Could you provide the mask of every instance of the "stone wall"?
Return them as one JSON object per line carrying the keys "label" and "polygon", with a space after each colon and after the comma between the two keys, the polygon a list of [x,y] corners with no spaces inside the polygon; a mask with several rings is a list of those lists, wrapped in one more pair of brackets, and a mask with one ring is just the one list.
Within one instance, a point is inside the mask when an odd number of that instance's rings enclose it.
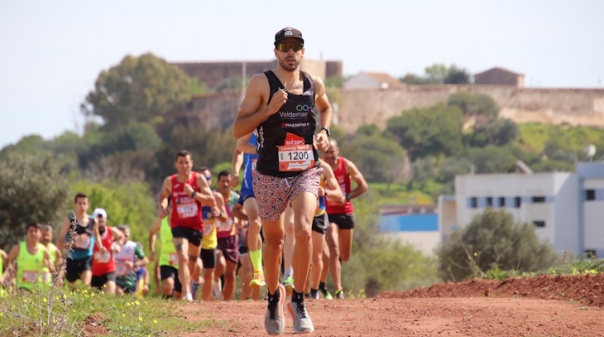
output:
{"label": "stone wall", "polygon": [[[414,108],[424,108],[446,102],[450,94],[460,91],[490,95],[501,108],[500,116],[511,119],[518,123],[535,122],[550,124],[563,124],[604,127],[604,89],[552,89],[518,88],[511,86],[483,85],[439,85],[429,86],[411,85],[402,89],[392,90],[366,89],[340,90],[336,120],[347,131],[352,132],[361,125],[374,123],[383,128],[390,117],[399,116],[402,111]],[[236,111],[241,100],[241,93],[232,92],[195,97],[186,110],[178,111],[178,114],[194,121],[205,128],[230,127],[236,115]]]}
{"label": "stone wall", "polygon": [[342,90],[337,119],[339,124],[352,133],[360,125],[372,123],[384,128],[388,118],[399,115],[402,111],[414,108],[424,108],[446,102],[450,94],[460,91],[490,95],[497,103],[501,109],[500,116],[519,123],[530,122],[537,122],[549,124],[563,124],[604,127],[604,89],[548,89],[518,88],[511,86],[481,85],[439,85],[437,86],[411,86],[398,90],[376,90],[372,89]]}

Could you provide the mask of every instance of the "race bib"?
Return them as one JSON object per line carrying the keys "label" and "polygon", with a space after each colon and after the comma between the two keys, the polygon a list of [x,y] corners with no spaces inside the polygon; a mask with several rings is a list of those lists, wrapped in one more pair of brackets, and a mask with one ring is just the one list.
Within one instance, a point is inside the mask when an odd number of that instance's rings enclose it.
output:
{"label": "race bib", "polygon": [[192,217],[196,216],[199,211],[198,208],[197,203],[188,203],[186,204],[178,205],[177,210],[178,215],[180,219]]}
{"label": "race bib", "polygon": [[252,163],[251,166],[252,172],[256,171],[257,159],[252,159]]}
{"label": "race bib", "polygon": [[102,252],[96,252],[94,255],[95,262],[102,263],[108,263],[110,260],[111,256],[110,252],[100,253]]}
{"label": "race bib", "polygon": [[211,235],[214,229],[215,224],[215,220],[212,220],[204,223],[203,236],[205,237]]}
{"label": "race bib", "polygon": [[45,284],[47,284],[51,282],[51,276],[52,276],[50,272],[43,272],[42,277],[42,282]]}
{"label": "race bib", "polygon": [[28,271],[24,270],[22,274],[22,281],[25,283],[37,283],[39,280],[39,273],[36,271]]}
{"label": "race bib", "polygon": [[175,253],[170,253],[169,258],[169,262],[170,266],[177,265],[178,265],[178,255]]}
{"label": "race bib", "polygon": [[309,169],[313,167],[315,163],[315,160],[312,145],[306,144],[300,145],[290,145],[278,146],[279,170],[283,172],[301,171]]}
{"label": "race bib", "polygon": [[117,276],[123,276],[127,275],[128,271],[128,267],[127,266],[124,262],[120,261],[116,261],[116,268],[115,272]]}
{"label": "race bib", "polygon": [[91,240],[90,236],[82,234],[74,234],[73,248],[84,249],[89,249],[90,247]]}
{"label": "race bib", "polygon": [[223,232],[231,231],[233,224],[233,220],[230,218],[226,220],[228,221],[216,221],[218,222],[217,229],[218,231]]}

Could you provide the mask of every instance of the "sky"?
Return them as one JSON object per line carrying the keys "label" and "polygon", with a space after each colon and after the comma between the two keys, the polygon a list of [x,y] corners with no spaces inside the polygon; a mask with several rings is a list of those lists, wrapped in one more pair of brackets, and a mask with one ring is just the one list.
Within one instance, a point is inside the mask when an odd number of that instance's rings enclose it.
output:
{"label": "sky", "polygon": [[53,0],[0,0],[0,148],[17,142],[24,136],[35,134],[51,139],[67,131],[80,132],[83,120],[79,108],[100,72],[118,64],[127,55],[137,56],[149,52],[170,62],[264,60],[274,59],[272,44],[275,32],[288,25],[300,29],[305,39],[305,58],[343,61],[344,75],[353,75],[361,71],[384,72],[398,78],[408,73],[422,75],[426,66],[438,63],[465,68],[472,74],[498,66],[524,74],[526,87],[604,88],[604,0],[439,0],[339,1],[316,0],[296,1],[238,0],[213,1],[205,0],[180,1],[130,0],[79,1]]}

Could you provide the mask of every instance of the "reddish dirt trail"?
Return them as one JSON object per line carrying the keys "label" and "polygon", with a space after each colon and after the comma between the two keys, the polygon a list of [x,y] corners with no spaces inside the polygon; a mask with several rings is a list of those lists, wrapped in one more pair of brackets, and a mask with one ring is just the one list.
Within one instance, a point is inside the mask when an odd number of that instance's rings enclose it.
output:
{"label": "reddish dirt trail", "polygon": [[[555,336],[572,337],[604,336],[604,273],[597,276],[565,277],[541,277],[509,280],[503,282],[482,280],[459,283],[447,283],[405,292],[383,293],[379,298],[358,300],[308,301],[309,312],[315,325],[313,336],[448,336],[461,337],[508,336],[545,337]],[[186,336],[266,336],[263,326],[265,302],[215,302],[182,305],[182,315],[194,320],[212,320],[210,326],[200,327],[200,331],[186,334]],[[291,320],[287,317],[287,325],[283,335],[292,335]]]}

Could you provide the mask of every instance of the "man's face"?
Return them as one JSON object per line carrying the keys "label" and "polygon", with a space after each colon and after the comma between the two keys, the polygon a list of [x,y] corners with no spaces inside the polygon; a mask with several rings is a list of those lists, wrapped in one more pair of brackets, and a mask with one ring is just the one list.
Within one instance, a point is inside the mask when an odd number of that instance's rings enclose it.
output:
{"label": "man's face", "polygon": [[129,240],[130,232],[130,230],[128,229],[120,229],[120,230],[124,236],[126,240]]}
{"label": "man's face", "polygon": [[304,55],[304,49],[301,41],[295,38],[287,38],[280,41],[277,45],[274,51],[280,67],[287,71],[292,71],[296,70],[299,66],[302,59]]}
{"label": "man's face", "polygon": [[29,227],[27,230],[27,235],[28,241],[36,243],[37,242],[39,242],[40,238],[40,231],[38,228],[34,227]]}
{"label": "man's face", "polygon": [[97,222],[100,230],[102,228],[104,229],[107,223],[106,218],[101,215],[97,217]]}
{"label": "man's face", "polygon": [[327,150],[323,152],[323,157],[326,162],[331,163],[335,163],[336,160],[339,154],[339,150],[337,146],[332,142],[330,142],[330,146]]}
{"label": "man's face", "polygon": [[186,174],[190,173],[193,165],[193,161],[189,155],[185,156],[178,156],[176,161],[175,162],[175,166],[179,174]]}
{"label": "man's face", "polygon": [[88,198],[86,198],[80,197],[82,198],[78,198],[75,203],[76,210],[80,213],[86,213],[88,210],[89,205],[88,200]]}
{"label": "man's face", "polygon": [[219,178],[218,187],[218,189],[222,192],[229,192],[230,190],[231,180],[231,176],[229,175],[224,175]]}
{"label": "man's face", "polygon": [[49,229],[50,230],[43,230],[41,231],[41,235],[40,242],[45,245],[53,241],[53,231]]}

